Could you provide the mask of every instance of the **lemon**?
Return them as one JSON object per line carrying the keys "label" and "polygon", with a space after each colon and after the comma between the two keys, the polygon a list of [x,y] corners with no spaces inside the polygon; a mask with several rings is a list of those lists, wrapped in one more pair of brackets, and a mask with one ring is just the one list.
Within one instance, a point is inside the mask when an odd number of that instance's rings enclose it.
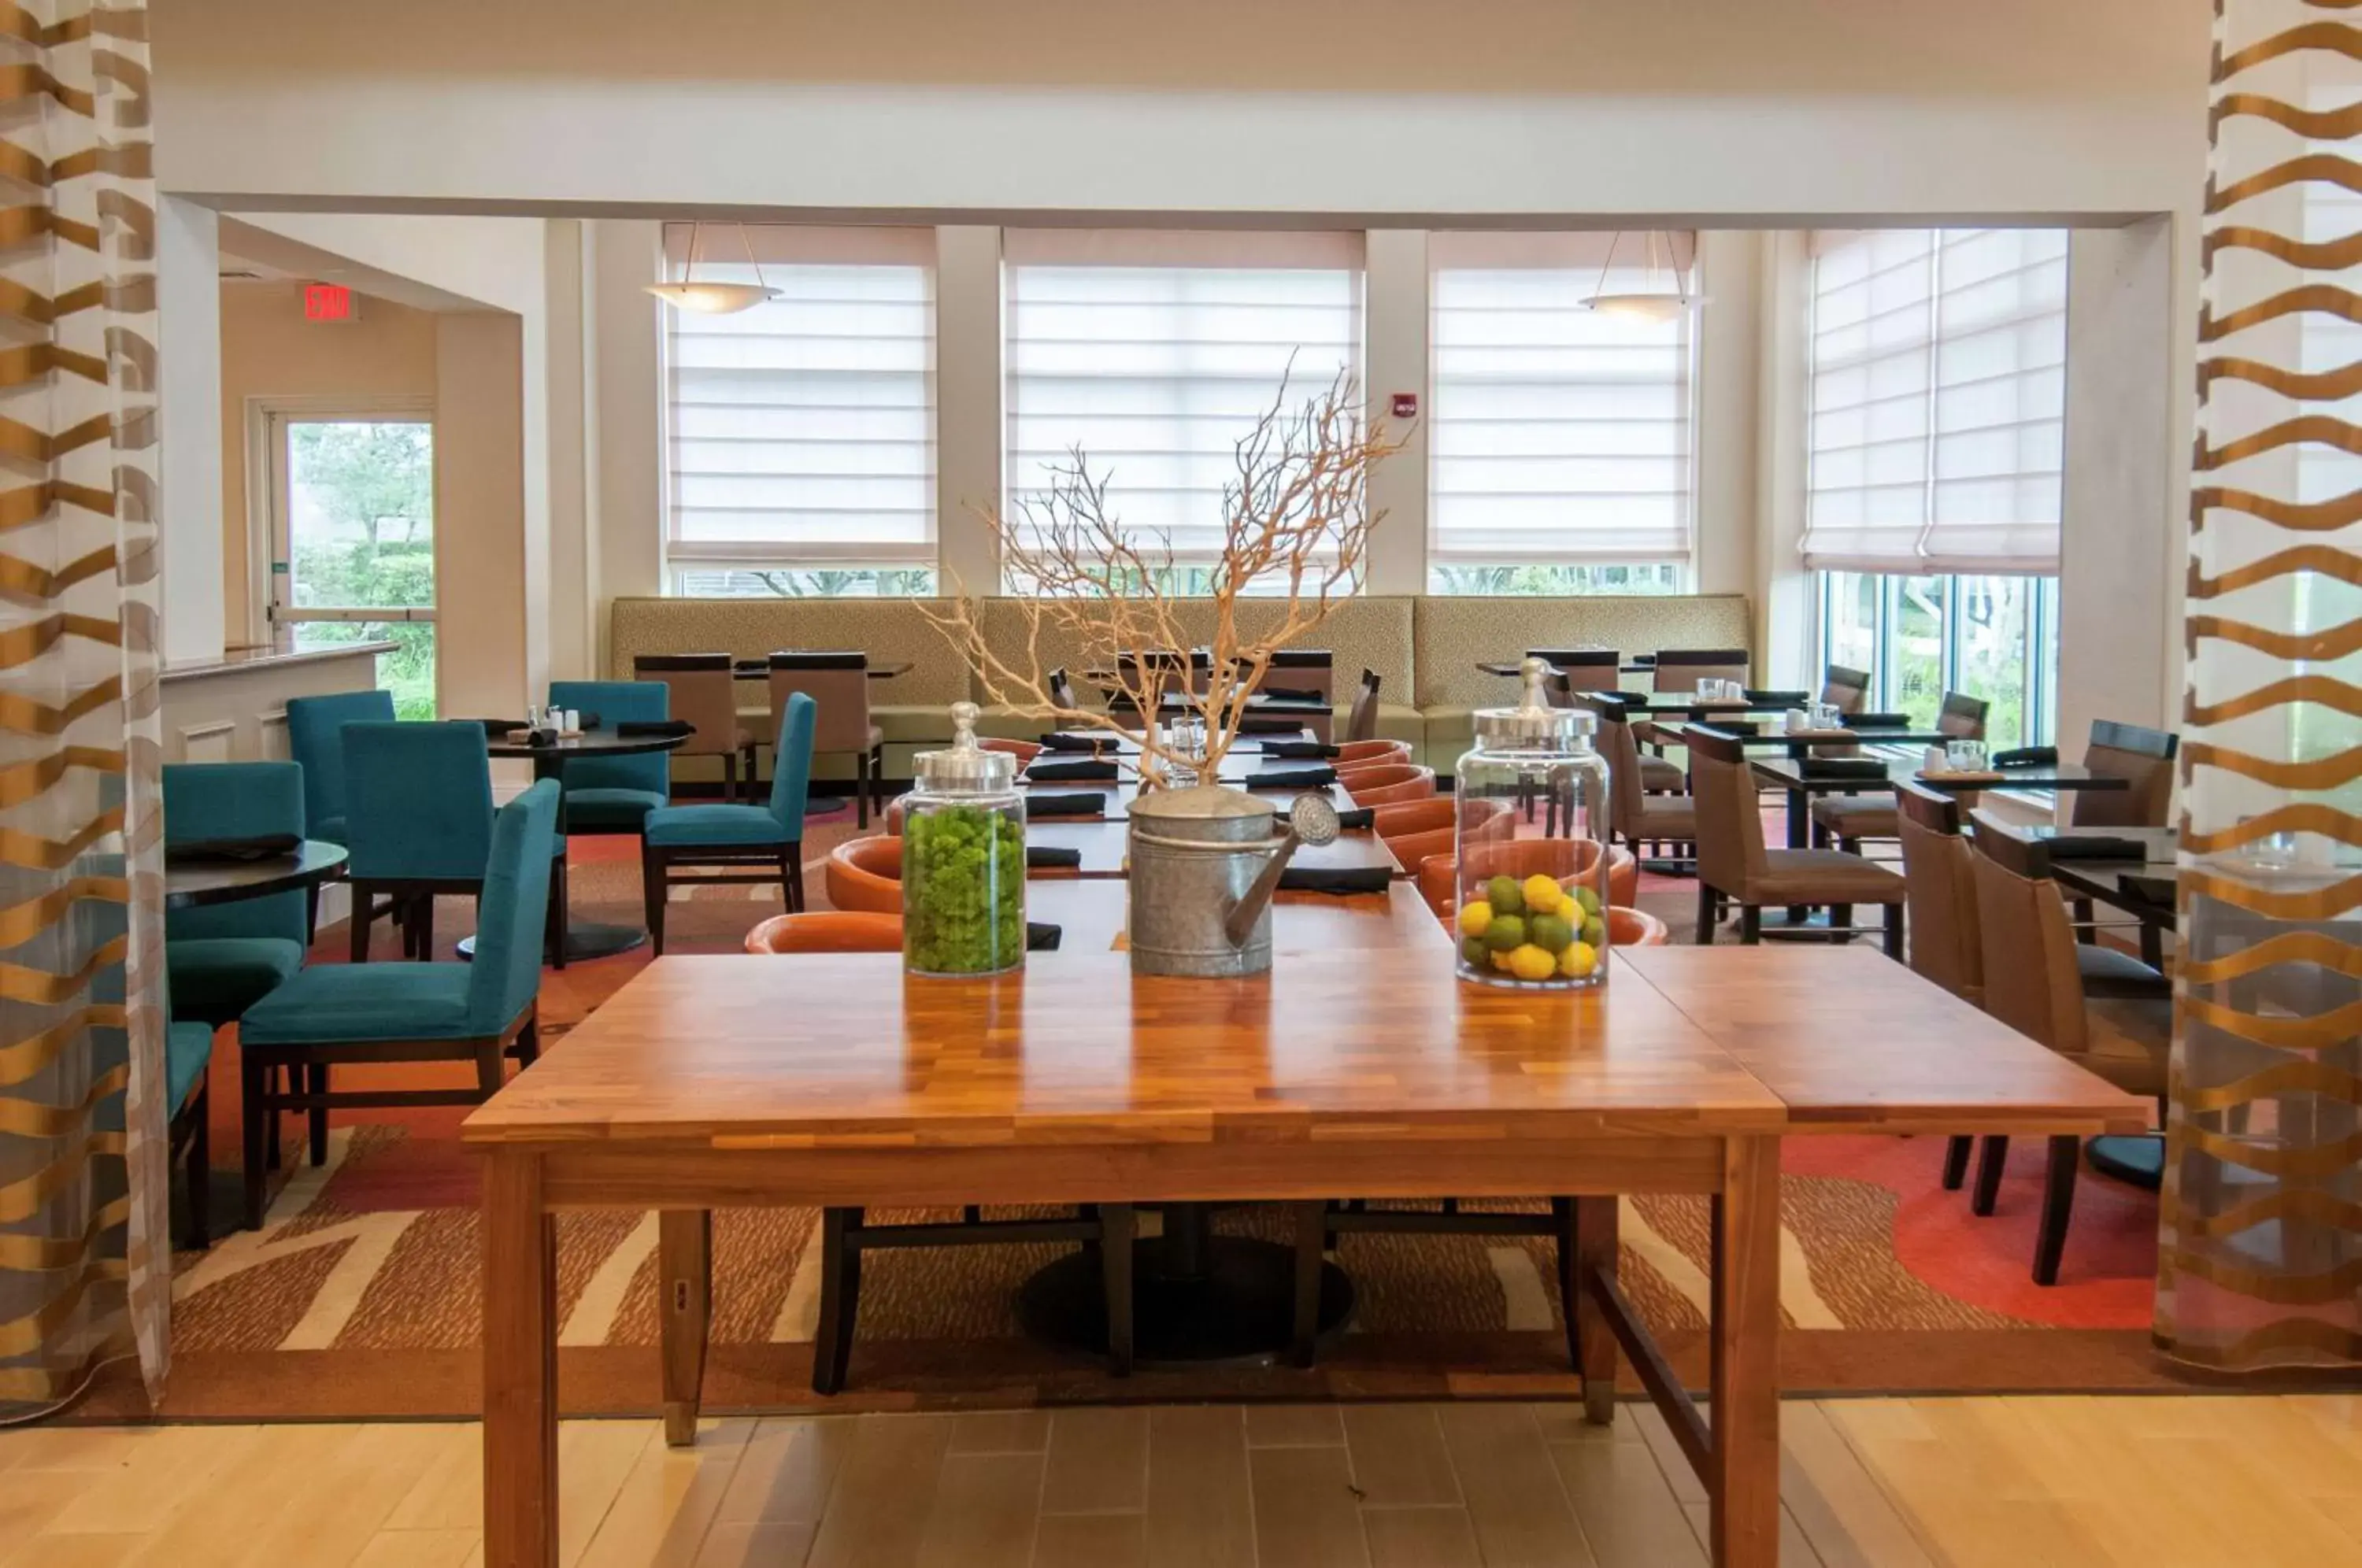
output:
{"label": "lemon", "polygon": [[1487,955],[1492,967],[1498,972],[1510,973],[1510,955],[1507,952],[1490,952]]}
{"label": "lemon", "polygon": [[1575,939],[1574,926],[1562,914],[1537,915],[1529,921],[1529,933],[1531,943],[1553,955],[1562,952]]}
{"label": "lemon", "polygon": [[1485,933],[1485,946],[1496,953],[1506,953],[1526,943],[1527,939],[1526,922],[1520,916],[1514,914],[1495,914]]}
{"label": "lemon", "polygon": [[1485,889],[1486,899],[1494,911],[1499,915],[1518,915],[1525,912],[1521,887],[1517,879],[1507,875],[1496,875],[1489,879]]}
{"label": "lemon", "polygon": [[1538,981],[1551,978],[1558,966],[1557,960],[1548,952],[1537,945],[1526,944],[1517,948],[1508,955],[1508,969],[1515,977],[1522,980]]}
{"label": "lemon", "polygon": [[1554,878],[1538,872],[1525,879],[1521,890],[1527,911],[1538,914],[1546,914],[1556,911],[1566,896],[1564,891]]}
{"label": "lemon", "polygon": [[1592,973],[1597,963],[1597,951],[1591,944],[1578,941],[1572,944],[1558,957],[1556,963],[1557,971],[1560,975],[1571,977],[1583,977]]}
{"label": "lemon", "polygon": [[1480,900],[1462,905],[1457,922],[1462,934],[1470,936],[1482,936],[1494,919],[1494,911],[1489,902]]}
{"label": "lemon", "polygon": [[1595,889],[1588,886],[1578,886],[1573,891],[1573,897],[1582,906],[1586,915],[1597,915],[1602,906],[1602,900]]}

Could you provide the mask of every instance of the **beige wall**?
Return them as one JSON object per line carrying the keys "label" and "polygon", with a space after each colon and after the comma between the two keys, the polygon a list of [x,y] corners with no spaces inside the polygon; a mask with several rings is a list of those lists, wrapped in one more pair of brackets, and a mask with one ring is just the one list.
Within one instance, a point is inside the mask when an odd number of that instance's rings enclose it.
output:
{"label": "beige wall", "polygon": [[221,284],[221,458],[225,622],[231,643],[252,641],[258,628],[248,503],[249,406],[254,401],[277,398],[399,397],[432,400],[436,396],[436,316],[380,300],[364,298],[356,322],[330,325],[304,320],[300,283],[233,282]]}
{"label": "beige wall", "polygon": [[485,312],[437,315],[436,472],[437,694],[441,713],[456,717],[520,715],[537,685],[528,666],[526,505],[523,323],[513,314]]}

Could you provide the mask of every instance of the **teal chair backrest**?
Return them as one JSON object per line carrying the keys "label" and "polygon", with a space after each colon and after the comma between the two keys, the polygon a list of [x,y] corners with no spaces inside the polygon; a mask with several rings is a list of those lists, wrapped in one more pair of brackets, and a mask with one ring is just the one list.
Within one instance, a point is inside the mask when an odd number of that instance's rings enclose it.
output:
{"label": "teal chair backrest", "polygon": [[490,857],[485,865],[468,1002],[471,1034],[494,1035],[537,997],[559,793],[557,782],[545,778],[511,801],[492,819]]}
{"label": "teal chair backrest", "polygon": [[[294,762],[260,762],[171,765],[162,768],[163,832],[166,847],[202,841],[255,838],[305,832],[305,771]],[[259,937],[285,938],[308,945],[310,928],[307,894],[299,890],[207,907],[168,911],[166,924],[167,940]]]}
{"label": "teal chair backrest", "polygon": [[308,830],[317,837],[325,829],[341,838],[340,823],[348,815],[341,730],[351,723],[392,723],[396,716],[392,692],[375,690],[290,699],[285,705],[292,758],[303,770],[304,801]]}
{"label": "teal chair backrest", "polygon": [[818,705],[807,692],[790,693],[782,714],[776,746],[770,808],[790,840],[800,842],[800,831],[807,807]]}
{"label": "teal chair backrest", "polygon": [[486,732],[480,722],[349,723],[343,731],[343,762],[347,780],[348,875],[355,879],[436,879],[474,882],[483,877],[491,847],[492,803]]}
{"label": "teal chair backrest", "polygon": [[[549,704],[599,717],[602,728],[613,729],[618,721],[652,722],[668,719],[669,689],[663,682],[560,680],[549,684]],[[669,793],[669,763],[668,754],[658,751],[643,755],[569,759],[563,764],[562,778],[566,789],[621,789]]]}

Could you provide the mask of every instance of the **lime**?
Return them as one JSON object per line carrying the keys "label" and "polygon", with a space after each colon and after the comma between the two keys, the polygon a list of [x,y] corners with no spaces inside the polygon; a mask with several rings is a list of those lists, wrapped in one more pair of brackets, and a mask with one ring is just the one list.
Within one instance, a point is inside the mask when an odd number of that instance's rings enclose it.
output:
{"label": "lime", "polygon": [[1486,901],[1479,900],[1462,905],[1459,911],[1458,922],[1461,933],[1470,936],[1481,936],[1490,925],[1494,918],[1493,907]]}
{"label": "lime", "polygon": [[1537,945],[1529,944],[1517,947],[1509,955],[1509,971],[1520,980],[1538,981],[1551,979],[1558,969],[1558,962],[1551,955]]}
{"label": "lime", "polygon": [[1588,886],[1579,886],[1573,889],[1574,898],[1580,902],[1587,915],[1598,915],[1603,902],[1595,889]]}
{"label": "lime", "polygon": [[1487,948],[1496,953],[1506,953],[1524,944],[1527,939],[1526,922],[1520,916],[1513,914],[1496,914],[1483,938]]}
{"label": "lime", "polygon": [[1604,921],[1596,916],[1584,922],[1582,933],[1582,940],[1595,948],[1606,944],[1606,932]]}
{"label": "lime", "polygon": [[1472,935],[1462,939],[1461,953],[1463,962],[1474,967],[1484,967],[1488,961],[1489,953],[1481,936]]}
{"label": "lime", "polygon": [[1524,901],[1520,886],[1516,878],[1505,874],[1493,877],[1486,885],[1486,898],[1493,911],[1499,915],[1518,915],[1524,911]]}
{"label": "lime", "polygon": [[1563,951],[1574,938],[1573,927],[1566,918],[1557,913],[1534,916],[1529,922],[1529,933],[1531,943],[1553,955]]}

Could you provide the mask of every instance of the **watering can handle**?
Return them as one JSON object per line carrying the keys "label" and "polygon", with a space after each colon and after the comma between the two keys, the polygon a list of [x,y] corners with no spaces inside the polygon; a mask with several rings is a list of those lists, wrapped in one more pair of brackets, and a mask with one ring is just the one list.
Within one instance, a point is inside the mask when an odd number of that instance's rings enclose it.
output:
{"label": "watering can handle", "polygon": [[1242,948],[1273,895],[1288,863],[1303,840],[1292,830],[1275,841],[1274,849],[1254,880],[1231,908],[1225,921],[1224,934],[1233,948]]}

